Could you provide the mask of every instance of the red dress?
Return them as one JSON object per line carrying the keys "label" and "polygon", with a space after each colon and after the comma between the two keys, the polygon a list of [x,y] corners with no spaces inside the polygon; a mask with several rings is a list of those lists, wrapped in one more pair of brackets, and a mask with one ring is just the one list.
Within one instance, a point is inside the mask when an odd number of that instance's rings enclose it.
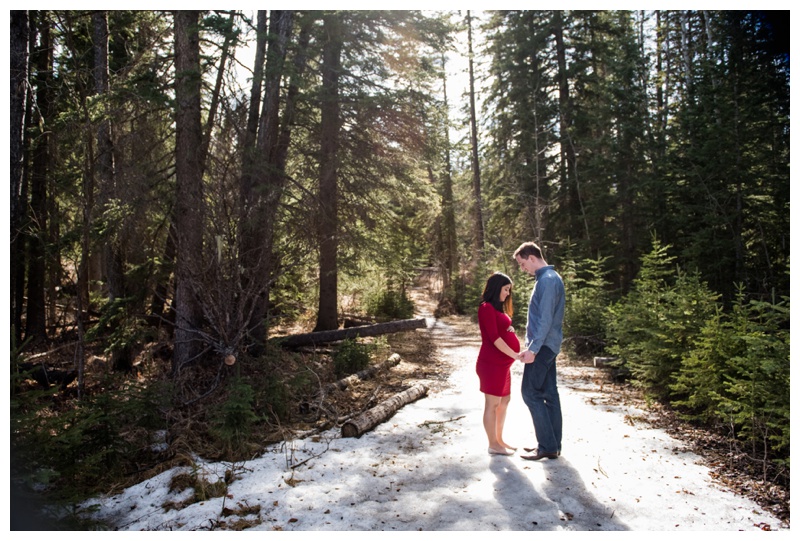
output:
{"label": "red dress", "polygon": [[503,312],[496,310],[490,303],[481,303],[478,312],[478,320],[481,333],[482,343],[476,365],[476,371],[479,377],[481,392],[495,396],[510,396],[511,388],[510,368],[515,360],[499,350],[493,343],[501,337],[512,350],[519,352],[520,348],[519,341],[511,326],[511,318]]}

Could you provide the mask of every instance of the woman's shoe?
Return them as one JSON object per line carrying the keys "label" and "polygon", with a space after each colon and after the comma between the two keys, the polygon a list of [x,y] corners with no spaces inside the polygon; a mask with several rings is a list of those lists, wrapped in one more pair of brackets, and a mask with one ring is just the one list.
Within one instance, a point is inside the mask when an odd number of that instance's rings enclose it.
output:
{"label": "woman's shoe", "polygon": [[491,455],[499,455],[510,456],[514,454],[514,451],[507,449],[503,449],[502,451],[494,449],[490,447],[488,449],[488,453]]}

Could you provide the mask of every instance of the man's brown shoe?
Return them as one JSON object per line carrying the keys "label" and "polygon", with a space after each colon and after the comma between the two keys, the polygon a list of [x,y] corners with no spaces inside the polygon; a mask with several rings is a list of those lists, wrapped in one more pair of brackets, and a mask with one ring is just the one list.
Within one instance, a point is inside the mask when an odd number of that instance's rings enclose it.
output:
{"label": "man's brown shoe", "polygon": [[536,461],[546,458],[551,459],[557,459],[559,455],[558,453],[549,453],[541,452],[537,449],[533,449],[530,451],[535,451],[535,454],[529,455],[521,455],[521,459]]}
{"label": "man's brown shoe", "polygon": [[[537,448],[530,448],[525,447],[523,450],[529,453],[536,453],[538,452]],[[557,453],[559,457],[560,455],[560,450]]]}

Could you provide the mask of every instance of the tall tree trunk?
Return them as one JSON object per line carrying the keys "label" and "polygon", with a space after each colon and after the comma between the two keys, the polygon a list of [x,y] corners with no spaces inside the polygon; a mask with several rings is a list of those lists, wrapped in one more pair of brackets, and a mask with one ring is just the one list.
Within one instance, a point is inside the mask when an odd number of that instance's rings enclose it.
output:
{"label": "tall tree trunk", "polygon": [[204,131],[203,146],[201,153],[201,161],[203,173],[208,165],[208,156],[211,138],[218,109],[222,84],[230,56],[230,51],[233,40],[233,29],[236,12],[231,10],[225,29],[225,35],[222,47],[218,70],[214,88],[212,93]]}
{"label": "tall tree trunk", "polygon": [[448,114],[449,110],[446,81],[445,58],[442,54],[443,84],[443,96],[445,116],[444,130],[445,146],[445,166],[442,178],[442,210],[443,224],[442,228],[443,248],[442,266],[443,270],[443,301],[455,304],[457,300],[457,293],[454,289],[453,285],[458,272],[457,238],[456,233],[455,210],[450,149]]}
{"label": "tall tree trunk", "polygon": [[247,154],[248,152],[253,153],[257,136],[259,120],[259,113],[261,101],[261,96],[264,73],[264,65],[266,56],[267,38],[267,14],[266,10],[259,10],[257,13],[257,25],[256,48],[252,84],[248,111],[247,126],[243,147],[245,150],[245,160],[252,159],[252,155]]}
{"label": "tall tree trunk", "polygon": [[85,395],[85,345],[84,341],[86,316],[89,309],[89,269],[92,253],[91,238],[92,216],[94,205],[94,147],[91,135],[87,135],[88,150],[84,158],[84,166],[82,191],[83,195],[82,204],[81,241],[80,258],[77,271],[77,286],[75,312],[77,335],[76,357],[77,361],[77,389],[79,399]]}
{"label": "tall tree trunk", "polygon": [[176,80],[175,84],[176,106],[176,176],[177,186],[175,218],[177,236],[175,321],[176,325],[173,364],[173,375],[177,374],[182,367],[196,359],[200,353],[200,343],[197,331],[202,321],[202,312],[198,295],[199,284],[196,278],[196,271],[201,268],[203,239],[202,180],[200,153],[202,148],[199,19],[199,11],[177,11],[174,15],[175,57]]}
{"label": "tall tree trunk", "polygon": [[467,14],[468,44],[469,88],[472,166],[473,178],[474,210],[474,236],[475,258],[480,259],[485,248],[483,219],[482,212],[481,180],[478,147],[478,143],[475,96],[473,56],[472,23],[470,11],[468,9]]}
{"label": "tall tree trunk", "polygon": [[[102,109],[104,114],[97,127],[96,137],[97,141],[97,154],[94,170],[97,176],[95,185],[99,187],[101,208],[107,206],[111,199],[121,198],[116,182],[112,125],[108,106],[104,105]],[[127,289],[124,270],[123,241],[123,232],[121,228],[110,233],[102,242],[103,265],[110,303],[127,296]],[[106,11],[95,11],[92,16],[93,30],[94,66],[93,70],[95,96],[106,104],[110,89],[109,78],[108,45],[109,41],[108,18]],[[129,371],[133,368],[130,347],[111,347],[111,363],[114,370],[121,371]],[[87,200],[91,201],[91,194],[87,194]]]}
{"label": "tall tree trunk", "polygon": [[338,268],[337,263],[338,241],[338,160],[340,119],[339,88],[339,74],[342,48],[341,23],[337,14],[328,13],[324,16],[323,29],[324,40],[323,47],[321,104],[321,151],[320,164],[318,233],[319,247],[319,299],[317,319],[315,331],[338,329]]}
{"label": "tall tree trunk", "polygon": [[27,310],[26,337],[37,339],[46,339],[45,273],[46,272],[45,243],[48,234],[47,223],[47,196],[46,189],[50,163],[50,138],[49,131],[51,116],[50,88],[52,84],[53,47],[51,41],[50,22],[45,12],[41,12],[38,22],[41,36],[39,49],[36,53],[36,98],[39,114],[39,125],[46,127],[37,136],[34,150],[31,177],[31,199],[30,203],[31,233],[29,241],[28,282],[27,286],[28,296]]}
{"label": "tall tree trunk", "polygon": [[[265,78],[264,99],[262,103],[262,110],[259,120],[257,147],[260,152],[266,152],[268,166],[274,163],[274,154],[276,150],[280,125],[279,120],[280,84],[283,74],[288,40],[291,33],[293,18],[293,11],[271,10],[270,15],[270,32],[268,41],[267,58],[265,69]],[[274,171],[266,170],[267,176]]]}
{"label": "tall tree trunk", "polygon": [[689,12],[683,11],[680,15],[681,41],[681,48],[683,64],[683,81],[686,94],[687,103],[691,104],[695,103],[693,98],[694,92],[691,45],[692,41],[689,17]]}
{"label": "tall tree trunk", "polygon": [[[571,138],[571,131],[573,123],[566,58],[566,50],[563,37],[563,17],[561,11],[555,11],[553,21],[553,33],[555,38],[558,68],[560,140],[561,170],[561,182],[567,187],[567,204],[569,215],[577,218],[579,216],[583,217],[584,229],[588,243],[590,233],[581,198],[577,176],[575,148]],[[576,236],[579,231],[575,231]]]}
{"label": "tall tree trunk", "polygon": [[278,201],[282,192],[283,174],[276,163],[280,129],[280,85],[284,70],[287,46],[292,29],[293,11],[272,10],[270,14],[270,28],[266,58],[262,109],[259,119],[255,150],[248,162],[250,168],[243,170],[242,181],[243,217],[242,224],[242,249],[244,268],[245,290],[252,299],[253,304],[247,324],[249,341],[256,355],[266,341],[267,329],[267,316],[271,275],[271,246]]}
{"label": "tall tree trunk", "polygon": [[[666,136],[668,124],[670,116],[670,101],[673,70],[671,66],[672,62],[671,41],[669,29],[669,21],[670,17],[669,12],[664,12],[659,10],[657,12],[657,29],[659,30],[658,55],[658,73],[662,74],[663,82],[659,87],[660,95],[658,96],[659,112],[659,125],[660,129],[659,148],[662,158],[666,155]],[[665,66],[661,65],[665,62]]]}
{"label": "tall tree trunk", "polygon": [[254,281],[255,272],[248,268],[253,257],[250,252],[253,239],[252,227],[249,223],[253,196],[252,186],[259,153],[256,148],[264,73],[268,36],[267,10],[259,10],[257,13],[255,58],[246,125],[240,144],[243,150],[239,191],[239,218],[238,223],[240,248],[239,252],[240,266],[245,268],[239,287],[241,292],[240,297],[245,306],[240,307],[244,320],[238,323],[246,326],[250,324],[251,304],[255,302],[255,296],[249,283]]}
{"label": "tall tree trunk", "polygon": [[285,174],[285,169],[291,137],[292,130],[295,120],[297,103],[300,90],[300,82],[308,62],[308,50],[314,19],[306,13],[301,23],[300,33],[297,42],[297,51],[293,60],[294,67],[288,88],[283,117],[281,121],[281,132],[279,136],[275,161],[278,173]]}
{"label": "tall tree trunk", "polygon": [[18,342],[21,338],[21,321],[24,284],[24,236],[22,232],[22,218],[26,200],[22,198],[24,181],[23,175],[24,170],[26,112],[28,100],[28,76],[30,27],[28,11],[22,10],[11,10],[10,39],[10,144],[11,208],[11,320],[14,330],[14,339]]}
{"label": "tall tree trunk", "polygon": [[[97,142],[96,160],[94,170],[97,176],[96,185],[100,192],[100,204],[102,208],[109,204],[110,200],[118,196],[115,184],[113,145],[111,133],[111,125],[107,107],[102,107],[104,114],[97,126],[96,138]],[[106,11],[95,11],[92,16],[93,21],[94,77],[94,95],[101,100],[106,100],[109,90],[108,41],[108,20]],[[108,294],[111,301],[125,296],[124,276],[120,248],[120,232],[116,231],[103,240],[103,265],[108,288]]]}
{"label": "tall tree trunk", "polygon": [[[226,30],[217,76],[209,107],[203,139],[203,144],[201,152],[201,176],[208,165],[208,158],[210,143],[217,111],[219,107],[221,88],[226,68],[230,58],[230,51],[232,44],[232,31],[235,12],[231,12]],[[175,241],[177,233],[175,229],[174,213],[170,216],[168,233],[166,238],[162,261],[153,296],[151,301],[150,312],[156,320],[163,317],[169,283],[170,270],[174,265],[176,250]]]}

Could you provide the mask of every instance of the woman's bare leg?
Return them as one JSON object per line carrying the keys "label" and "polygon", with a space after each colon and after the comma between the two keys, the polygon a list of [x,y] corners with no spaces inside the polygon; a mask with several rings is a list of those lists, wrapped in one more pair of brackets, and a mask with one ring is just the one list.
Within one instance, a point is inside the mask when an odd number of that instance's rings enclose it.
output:
{"label": "woman's bare leg", "polygon": [[510,402],[510,395],[501,398],[496,408],[496,437],[497,441],[501,446],[513,450],[517,449],[505,443],[503,436],[504,425],[505,423],[508,406]]}
{"label": "woman's bare leg", "polygon": [[483,423],[488,439],[490,449],[499,452],[504,452],[504,448],[497,439],[497,410],[502,398],[484,393],[485,397],[485,405],[483,417]]}

